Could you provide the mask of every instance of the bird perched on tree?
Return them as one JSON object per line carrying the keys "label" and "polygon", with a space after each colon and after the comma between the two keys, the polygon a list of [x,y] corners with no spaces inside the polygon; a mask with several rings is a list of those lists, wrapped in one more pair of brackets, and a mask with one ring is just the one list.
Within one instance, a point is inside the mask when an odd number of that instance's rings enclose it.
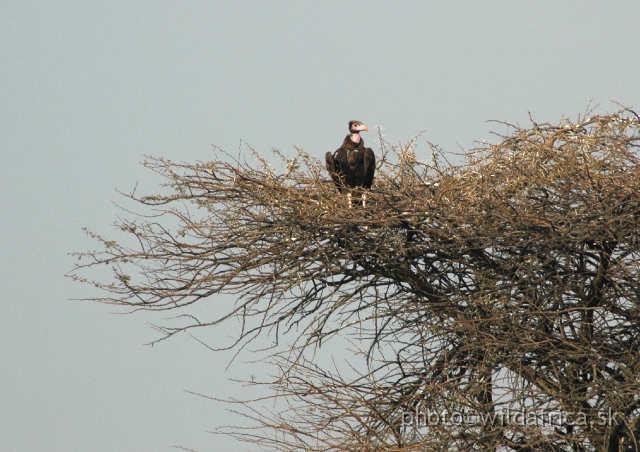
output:
{"label": "bird perched on tree", "polygon": [[371,148],[365,148],[363,140],[360,135],[360,131],[368,131],[368,127],[359,121],[354,120],[349,122],[349,128],[350,134],[346,136],[341,147],[334,152],[327,152],[325,156],[327,170],[337,187],[340,193],[347,195],[349,208],[352,208],[352,198],[356,197],[356,203],[361,203],[364,207],[366,203],[366,194],[363,189],[370,190],[373,182],[375,169],[375,156]]}

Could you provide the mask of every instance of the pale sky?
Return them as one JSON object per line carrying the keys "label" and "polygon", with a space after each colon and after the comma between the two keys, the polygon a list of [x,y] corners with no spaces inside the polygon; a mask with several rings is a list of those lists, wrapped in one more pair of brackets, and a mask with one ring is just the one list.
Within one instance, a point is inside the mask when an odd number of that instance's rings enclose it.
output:
{"label": "pale sky", "polygon": [[[272,147],[292,154],[295,145],[320,157],[341,145],[350,119],[359,119],[371,128],[381,124],[390,143],[404,142],[424,130],[417,149],[418,158],[427,158],[428,140],[451,152],[472,147],[474,141],[496,140],[489,132],[506,130],[486,120],[503,120],[527,126],[529,111],[538,122],[574,119],[592,103],[600,114],[616,110],[612,100],[640,110],[640,1],[361,1],[357,2],[247,1],[0,1],[0,192],[0,450],[41,452],[172,451],[177,445],[200,451],[246,451],[246,446],[206,432],[233,421],[222,405],[189,395],[186,390],[217,396],[242,395],[242,388],[226,379],[248,374],[242,362],[225,369],[232,354],[215,354],[184,335],[151,347],[143,345],[159,337],[147,324],[164,318],[142,313],[123,316],[118,308],[73,300],[97,293],[64,277],[74,263],[67,253],[95,248],[80,228],[84,227],[118,238],[112,223],[121,212],[112,203],[123,201],[115,190],[130,191],[136,183],[148,194],[161,182],[139,164],[144,153],[189,162],[213,158],[212,143],[233,152],[242,140],[267,155]],[[233,334],[231,326],[210,333],[221,339]],[[367,145],[377,150],[374,133],[362,134]],[[216,312],[216,300],[209,300],[211,312]]]}

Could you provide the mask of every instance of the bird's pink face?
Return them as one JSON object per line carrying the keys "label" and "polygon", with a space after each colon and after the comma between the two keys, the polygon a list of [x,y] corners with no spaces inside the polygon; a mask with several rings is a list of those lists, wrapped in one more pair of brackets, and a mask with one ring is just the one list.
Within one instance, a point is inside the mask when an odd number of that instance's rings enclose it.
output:
{"label": "bird's pink face", "polygon": [[358,121],[356,121],[351,125],[350,130],[352,133],[357,133],[363,131],[368,131],[368,127],[362,123]]}

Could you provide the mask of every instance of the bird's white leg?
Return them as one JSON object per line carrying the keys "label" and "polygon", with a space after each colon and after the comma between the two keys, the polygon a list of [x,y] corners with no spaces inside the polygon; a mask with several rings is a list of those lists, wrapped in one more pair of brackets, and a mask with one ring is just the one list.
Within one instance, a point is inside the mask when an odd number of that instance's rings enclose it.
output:
{"label": "bird's white leg", "polygon": [[366,193],[363,193],[362,196],[362,204],[363,208],[366,207]]}
{"label": "bird's white leg", "polygon": [[352,194],[350,190],[347,195],[348,203],[348,207],[351,208],[352,208]]}

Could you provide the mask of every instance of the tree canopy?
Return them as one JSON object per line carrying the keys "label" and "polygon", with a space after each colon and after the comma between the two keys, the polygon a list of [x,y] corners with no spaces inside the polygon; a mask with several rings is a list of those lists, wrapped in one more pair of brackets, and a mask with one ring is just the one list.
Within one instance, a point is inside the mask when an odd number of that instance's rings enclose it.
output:
{"label": "tree canopy", "polygon": [[[613,114],[522,127],[508,124],[508,133],[459,156],[461,164],[451,164],[434,145],[428,163],[417,158],[413,142],[395,148],[380,140],[376,178],[365,207],[348,208],[318,158],[300,149],[292,160],[275,151],[281,170],[261,154],[250,151],[234,157],[219,150],[214,161],[183,164],[149,156],[143,164],[163,177],[171,191],[167,194],[128,196],[149,210],[118,221],[117,226],[133,238],[127,245],[90,232],[101,243],[98,251],[77,254],[80,261],[71,276],[105,290],[99,301],[137,310],[177,310],[220,294],[232,294],[236,302],[219,316],[208,318],[182,313],[178,323],[159,326],[162,340],[180,332],[218,325],[231,319],[240,319],[237,340],[228,347],[242,347],[262,335],[276,341],[289,337],[288,346],[274,346],[274,359],[281,372],[269,384],[284,405],[280,411],[264,411],[247,401],[244,412],[263,429],[231,432],[266,449],[322,451],[505,450],[603,451],[638,450],[640,401],[640,162],[638,154],[640,118],[628,109]],[[365,365],[343,374],[315,364],[308,352],[338,337],[352,341]],[[114,270],[112,281],[93,280],[88,269],[107,264]]]}

